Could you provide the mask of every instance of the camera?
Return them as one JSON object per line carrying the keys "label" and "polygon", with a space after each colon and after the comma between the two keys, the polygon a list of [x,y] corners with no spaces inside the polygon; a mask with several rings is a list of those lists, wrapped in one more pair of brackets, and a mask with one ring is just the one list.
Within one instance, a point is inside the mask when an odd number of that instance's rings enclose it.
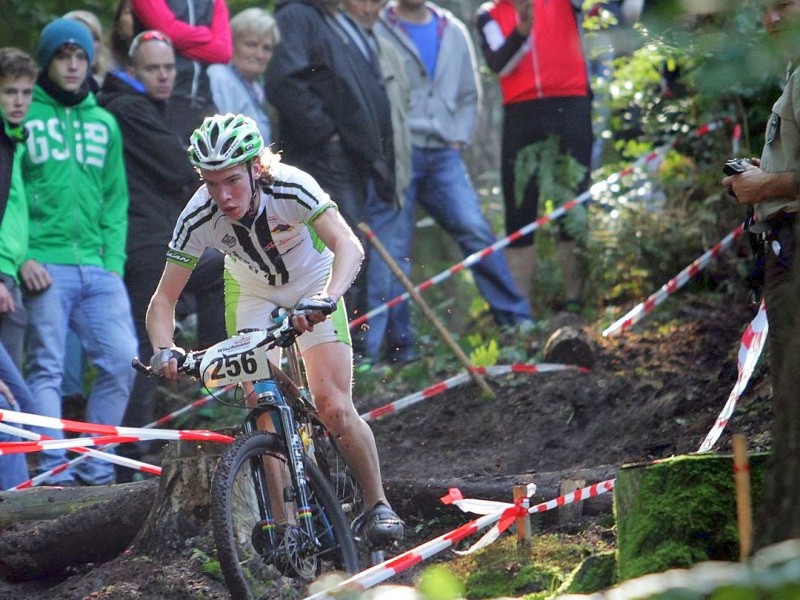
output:
{"label": "camera", "polygon": [[723,173],[728,176],[736,175],[743,173],[746,169],[745,165],[750,164],[750,160],[746,159],[739,158],[735,159],[728,159],[723,167]]}
{"label": "camera", "polygon": [[[737,175],[743,173],[746,169],[745,165],[751,164],[750,160],[742,158],[728,159],[723,167],[723,173],[727,176]],[[731,187],[727,187],[728,194],[735,198],[736,196]]]}

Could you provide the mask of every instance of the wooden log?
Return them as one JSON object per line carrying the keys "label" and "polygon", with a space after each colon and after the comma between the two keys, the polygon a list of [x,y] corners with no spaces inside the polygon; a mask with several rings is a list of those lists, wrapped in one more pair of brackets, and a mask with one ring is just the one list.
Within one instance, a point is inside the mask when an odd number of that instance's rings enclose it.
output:
{"label": "wooden log", "polygon": [[581,327],[569,325],[557,329],[546,342],[543,352],[544,361],[548,363],[577,365],[586,368],[591,368],[595,362],[595,352],[591,341],[587,333]]}
{"label": "wooden log", "polygon": [[107,486],[80,487],[74,488],[48,487],[38,487],[20,491],[0,492],[0,530],[14,524],[25,522],[52,519],[90,507],[96,504],[108,502],[119,496],[127,496],[138,487],[146,487],[154,497],[156,487],[149,481]]}
{"label": "wooden log", "polygon": [[[141,482],[104,487],[111,488],[102,492],[100,486],[90,489],[94,494],[86,494],[80,489],[58,490],[31,490],[24,492],[14,492],[21,498],[52,498],[59,507],[57,518],[40,521],[30,521],[9,526],[0,535],[0,576],[12,582],[57,576],[69,567],[90,563],[107,561],[121,553],[134,538],[147,517],[158,485],[156,479]],[[95,502],[87,503],[85,497],[91,497]],[[37,508],[34,513],[41,515],[44,511]],[[74,502],[70,502],[70,496],[80,498]],[[24,511],[15,511],[29,517],[32,513],[25,515]]]}

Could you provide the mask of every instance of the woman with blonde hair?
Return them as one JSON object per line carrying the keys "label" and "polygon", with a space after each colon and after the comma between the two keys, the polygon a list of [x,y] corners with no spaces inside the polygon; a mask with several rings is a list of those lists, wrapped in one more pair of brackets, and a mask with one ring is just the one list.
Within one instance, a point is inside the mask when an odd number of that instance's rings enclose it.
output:
{"label": "woman with blonde hair", "polygon": [[96,93],[102,84],[103,80],[111,65],[111,57],[110,52],[105,43],[105,37],[102,26],[97,16],[93,13],[87,10],[74,10],[63,15],[63,17],[77,21],[86,26],[92,36],[94,47],[94,60],[91,66],[92,70],[92,78],[96,84],[96,88],[90,79],[90,87],[91,91]]}
{"label": "woman with blonde hair", "polygon": [[273,139],[262,77],[272,57],[274,48],[280,40],[278,27],[272,15],[264,9],[254,7],[243,10],[230,20],[233,39],[233,57],[228,65],[211,65],[208,70],[213,100],[220,113],[242,114],[251,118],[255,121],[265,142],[268,146]]}

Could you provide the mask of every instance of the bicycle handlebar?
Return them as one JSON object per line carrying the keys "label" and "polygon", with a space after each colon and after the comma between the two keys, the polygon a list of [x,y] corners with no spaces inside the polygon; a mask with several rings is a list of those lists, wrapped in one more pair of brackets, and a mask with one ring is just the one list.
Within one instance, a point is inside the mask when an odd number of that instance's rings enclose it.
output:
{"label": "bicycle handlebar", "polygon": [[[178,373],[204,380],[204,371],[213,367],[212,378],[219,373],[221,367],[232,367],[233,373],[227,372],[222,375],[230,377],[237,377],[241,374],[237,369],[249,374],[255,374],[259,366],[251,364],[255,357],[246,355],[262,348],[268,350],[277,347],[290,347],[302,332],[293,325],[291,317],[295,315],[306,315],[312,312],[318,312],[328,316],[335,308],[319,305],[310,310],[306,308],[294,312],[280,307],[273,310],[271,316],[276,325],[265,330],[245,330],[206,349],[187,352],[184,356],[178,356]],[[154,376],[150,366],[143,364],[137,357],[132,360],[132,368],[149,377]],[[256,338],[249,345],[243,341],[243,337],[253,333]],[[238,367],[233,366],[232,360],[239,358]],[[204,364],[207,354],[211,356],[211,360]],[[264,334],[263,339],[257,339],[260,333]]]}

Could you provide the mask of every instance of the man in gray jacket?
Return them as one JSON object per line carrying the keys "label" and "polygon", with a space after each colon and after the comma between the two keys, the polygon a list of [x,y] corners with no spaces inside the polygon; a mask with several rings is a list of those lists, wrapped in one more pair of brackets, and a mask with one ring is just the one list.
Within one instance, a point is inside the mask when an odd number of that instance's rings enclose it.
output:
{"label": "man in gray jacket", "polygon": [[[410,256],[414,214],[417,201],[456,240],[465,256],[481,250],[495,242],[494,233],[482,214],[477,196],[460,154],[471,139],[476,122],[481,91],[478,80],[475,53],[466,28],[452,13],[424,0],[393,0],[382,12],[377,31],[389,39],[405,59],[411,91],[409,120],[412,142],[412,175],[401,214],[406,222],[397,229],[406,235],[406,256]],[[494,252],[472,267],[477,286],[489,305],[495,321],[501,325],[513,325],[530,320],[530,306],[514,285],[503,252]],[[406,304],[406,323],[410,326]]]}

